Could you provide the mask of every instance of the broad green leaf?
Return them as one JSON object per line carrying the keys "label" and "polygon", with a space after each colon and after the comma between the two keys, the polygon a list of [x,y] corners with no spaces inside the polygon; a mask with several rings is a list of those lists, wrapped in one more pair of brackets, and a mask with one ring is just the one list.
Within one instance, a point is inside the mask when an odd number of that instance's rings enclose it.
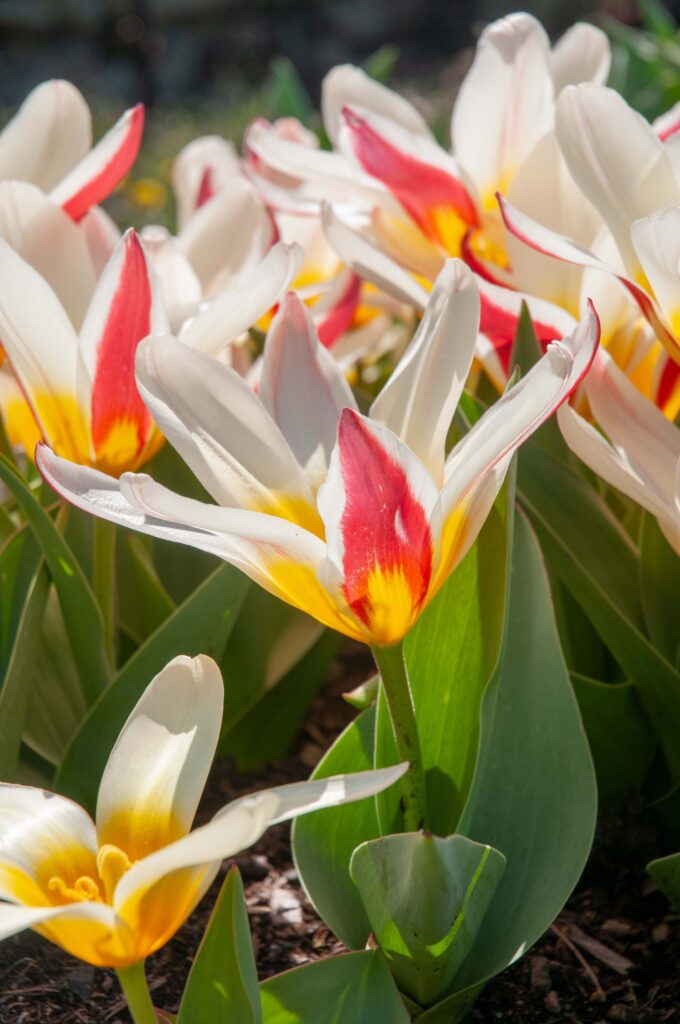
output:
{"label": "broad green leaf", "polygon": [[[306,890],[319,915],[348,948],[363,948],[370,932],[370,925],[357,889],[349,873],[350,860],[355,848],[363,842],[380,836],[374,800],[363,800],[296,818],[292,828],[292,842],[295,865]],[[375,708],[369,708],[345,729],[317,766],[311,778],[323,778],[336,774],[373,769],[373,738],[375,726]]]}
{"label": "broad green leaf", "polygon": [[237,867],[232,867],[226,878],[193,963],[182,998],[176,1024],[261,1024],[262,1018],[257,973],[242,882]]}
{"label": "broad green leaf", "polygon": [[304,124],[308,124],[313,109],[311,101],[306,89],[293,63],[286,57],[275,57],[271,62],[269,70],[269,79],[266,88],[269,95],[269,101],[274,118],[291,117],[296,118]]}
{"label": "broad green leaf", "polygon": [[[337,651],[339,640],[338,635],[325,629],[312,646],[293,667],[281,677],[259,690],[255,688],[250,699],[250,710],[244,713],[242,707],[235,723],[230,706],[225,707],[225,726],[231,729],[220,742],[220,752],[232,756],[240,771],[256,770],[286,755],[292,744],[312,700],[318,691],[330,663]],[[224,681],[229,681],[228,692],[230,697],[237,679],[240,687],[246,687],[250,681],[248,675],[240,677],[230,669],[229,650],[223,665]],[[319,636],[318,625],[308,620],[308,636]],[[235,633],[239,632],[243,616],[242,611]],[[285,635],[276,639],[280,644]]]}
{"label": "broad green leaf", "polygon": [[636,689],[660,739],[673,781],[680,781],[680,674],[646,638],[639,588],[638,552],[602,499],[578,474],[530,442],[523,447],[519,457],[518,492],[537,532],[546,561],[579,603]]}
{"label": "broad green leaf", "polygon": [[50,517],[6,458],[0,456],[0,479],[11,492],[29,522],[46,561],[49,572],[56,586],[77,667],[84,697],[90,702],[102,691],[108,682],[110,671],[106,658],[102,618],[90,586],[79,564]]}
{"label": "broad green leaf", "polygon": [[26,593],[32,581],[41,558],[40,548],[28,529],[19,529],[5,540],[0,550],[0,674],[3,675],[9,660],[24,603]]}
{"label": "broad green leaf", "polygon": [[94,809],[101,776],[110,752],[121,728],[150,681],[172,658],[180,654],[193,656],[203,652],[220,660],[250,583],[238,570],[229,565],[222,565],[181,605],[125,664],[90,711],[66,752],[56,780],[57,789],[77,800],[90,810]]}
{"label": "broad green leaf", "polygon": [[263,1024],[410,1024],[410,1016],[403,1004],[390,974],[380,954],[374,950],[342,955],[314,962],[271,978],[261,984]]}
{"label": "broad green leaf", "polygon": [[522,302],[521,310],[511,351],[509,365],[511,371],[518,367],[524,377],[543,355],[526,302]]}
{"label": "broad green leaf", "polygon": [[383,84],[387,84],[393,74],[400,55],[399,47],[391,43],[387,43],[382,46],[367,58],[363,63],[363,68],[367,75]]}
{"label": "broad green leaf", "polygon": [[502,851],[508,864],[469,956],[456,979],[456,985],[474,987],[495,974],[530,947],[558,914],[579,878],[592,844],[596,814],[597,788],[592,761],[557,634],[548,582],[537,542],[524,516],[518,513],[515,522],[510,589],[503,651],[495,674],[484,697],[479,755],[472,788],[459,827],[461,833]]}
{"label": "broad green leaf", "polygon": [[147,639],[175,609],[176,605],[159,579],[144,538],[135,534],[121,531],[118,536],[117,553],[117,566],[118,616],[121,626],[139,645]]}
{"label": "broad green leaf", "polygon": [[650,513],[645,513],[641,533],[640,581],[643,611],[648,633],[654,644],[670,663],[677,666],[680,654],[680,631],[678,623],[678,610],[680,606],[680,558],[671,547],[659,528],[656,520]]}
{"label": "broad green leaf", "polygon": [[667,898],[674,910],[680,911],[680,852],[672,854],[652,861],[647,865],[647,871],[654,882]]}
{"label": "broad green leaf", "polygon": [[51,586],[42,625],[41,635],[32,668],[31,684],[31,699],[24,730],[23,740],[33,751],[53,766],[59,764],[69,743],[87,714],[87,707],[79,686],[76,668],[65,627],[62,612],[54,586]]}
{"label": "broad green leaf", "polygon": [[600,804],[604,808],[615,808],[631,795],[641,790],[656,748],[656,738],[634,687],[628,682],[614,684],[597,681],[572,672],[571,677],[586,731],[596,771]]}
{"label": "broad green leaf", "polygon": [[26,595],[13,648],[0,693],[0,779],[6,780],[12,777],[19,755],[22,735],[31,698],[31,685],[34,674],[34,663],[40,644],[43,614],[46,606],[50,582],[44,563],[41,559]]}
{"label": "broad green leaf", "polygon": [[363,844],[354,853],[351,864],[351,874],[360,891],[374,934],[399,988],[423,1006],[437,1002],[450,988],[454,977],[468,953],[505,868],[505,857],[496,850],[458,835],[441,838],[421,832],[389,836]]}

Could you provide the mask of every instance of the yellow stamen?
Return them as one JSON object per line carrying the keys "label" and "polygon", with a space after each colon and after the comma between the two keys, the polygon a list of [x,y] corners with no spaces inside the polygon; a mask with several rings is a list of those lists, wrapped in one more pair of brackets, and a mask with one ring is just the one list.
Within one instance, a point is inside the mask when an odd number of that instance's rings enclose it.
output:
{"label": "yellow stamen", "polygon": [[125,852],[113,844],[105,844],[99,850],[97,856],[97,868],[99,876],[104,887],[106,902],[112,903],[113,895],[116,886],[121,877],[131,866],[131,861]]}
{"label": "yellow stamen", "polygon": [[77,879],[73,886],[68,886],[65,880],[59,876],[53,876],[48,882],[47,887],[48,891],[55,894],[65,902],[102,902],[99,887],[95,881],[90,876],[82,876]]}

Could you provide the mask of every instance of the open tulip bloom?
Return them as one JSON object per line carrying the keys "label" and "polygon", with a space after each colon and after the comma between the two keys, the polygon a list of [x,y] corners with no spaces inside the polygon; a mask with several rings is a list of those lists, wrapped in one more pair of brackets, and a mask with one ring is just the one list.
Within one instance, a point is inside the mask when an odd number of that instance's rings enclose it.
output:
{"label": "open tulip bloom", "polygon": [[362,415],[340,370],[317,340],[307,311],[293,293],[286,297],[267,337],[258,395],[232,370],[167,336],[149,338],[140,345],[137,358],[137,385],[159,427],[189,465],[215,501],[215,505],[177,496],[145,475],[124,474],[119,481],[91,469],[68,462],[41,445],[36,460],[46,480],[68,501],[101,517],[144,532],[209,551],[238,566],[269,591],[344,634],[373,645],[391,645],[400,641],[475,539],[496,496],[514,450],[570,395],[589,367],[598,342],[598,319],[591,309],[571,336],[553,345],[525,379],[501,398],[445,457],[445,439],[471,364],[479,317],[479,299],[472,272],[454,259],[442,271],[414,341],[367,415]]}
{"label": "open tulip bloom", "polygon": [[407,769],[404,765],[273,788],[240,798],[218,811],[208,824],[190,831],[217,745],[222,718],[223,684],[217,664],[205,655],[192,659],[183,656],[175,658],[152,680],[123,727],[111,753],[100,783],[95,821],[77,804],[49,791],[21,785],[0,784],[0,939],[30,927],[87,963],[119,969],[125,989],[127,972],[165,944],[188,917],[216,877],[222,861],[253,844],[270,825],[319,809],[369,797],[395,782]]}

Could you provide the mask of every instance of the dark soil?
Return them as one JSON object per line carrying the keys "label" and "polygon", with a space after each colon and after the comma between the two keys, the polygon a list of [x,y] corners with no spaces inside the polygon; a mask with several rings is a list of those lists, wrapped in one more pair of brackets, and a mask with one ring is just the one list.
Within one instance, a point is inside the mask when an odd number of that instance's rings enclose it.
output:
{"label": "dark soil", "polygon": [[[680,921],[645,876],[644,865],[656,853],[654,828],[640,808],[632,804],[620,817],[602,823],[592,858],[580,884],[558,921],[525,957],[494,980],[481,995],[469,1019],[472,1024],[609,1024],[680,1024]],[[29,931],[0,945],[0,1024],[130,1024],[113,972],[96,970],[78,962]],[[261,978],[344,950],[308,904],[291,863],[288,825],[270,829],[257,846],[236,859],[244,880],[259,972]],[[216,765],[198,820],[208,819],[220,805],[247,791],[306,778],[330,742],[355,713],[339,697],[371,671],[360,652],[348,649],[312,708],[292,754],[259,774],[240,776],[224,763]],[[164,1010],[176,1011],[184,982],[225,872],[177,936],[146,964],[155,1003]]]}

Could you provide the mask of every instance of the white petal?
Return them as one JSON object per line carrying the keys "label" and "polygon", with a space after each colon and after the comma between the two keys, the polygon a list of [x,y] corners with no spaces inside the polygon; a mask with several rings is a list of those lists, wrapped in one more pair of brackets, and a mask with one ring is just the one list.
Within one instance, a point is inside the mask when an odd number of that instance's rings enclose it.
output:
{"label": "white petal", "polygon": [[121,237],[121,232],[109,214],[101,206],[92,206],[80,221],[78,226],[85,236],[97,276],[99,277],[112,254]]}
{"label": "white petal", "polygon": [[424,309],[428,299],[428,293],[410,273],[364,237],[359,230],[342,218],[339,213],[332,205],[325,203],[322,211],[323,225],[328,240],[344,263],[361,277],[375,284],[389,294],[417,309]]}
{"label": "white petal", "polygon": [[627,270],[635,278],[639,264],[631,243],[630,231],[633,221],[648,215],[658,208],[678,204],[679,194],[671,164],[662,144],[644,118],[630,108],[619,94],[602,86],[584,84],[565,88],[558,99],[556,124],[559,141],[571,174],[586,196],[599,211],[613,234]]}
{"label": "white petal", "polygon": [[593,24],[578,22],[562,35],[553,48],[549,59],[556,95],[567,85],[588,82],[604,85],[608,77],[611,63],[611,49],[607,35]]}
{"label": "white petal", "polygon": [[270,509],[280,495],[296,496],[303,500],[310,497],[301,468],[283,435],[262,403],[249,386],[234,370],[170,337],[147,338],[139,347],[137,354],[137,380],[140,393],[159,427],[219,504],[254,509]]}
{"label": "white petal", "polygon": [[138,902],[143,894],[155,883],[170,873],[183,868],[206,865],[231,857],[256,842],[269,826],[302,814],[366,798],[390,786],[404,774],[409,765],[402,764],[388,768],[339,776],[262,791],[235,801],[219,811],[210,823],[141,861],[126,873],[118,884],[115,895],[115,909],[125,916],[127,901]]}
{"label": "white petal", "polygon": [[37,86],[28,96],[17,113],[0,134],[0,180],[13,179],[34,183],[46,191],[52,188],[87,154],[91,144],[91,118],[88,106],[81,94],[70,82],[59,80],[52,80]]}
{"label": "white petal", "polygon": [[483,197],[491,195],[499,188],[503,191],[539,138],[551,128],[553,115],[553,87],[548,65],[549,42],[541,25],[529,14],[512,14],[493,23],[483,33],[478,44],[473,65],[463,81],[454,106],[451,133],[454,154]]}
{"label": "white petal", "polygon": [[184,326],[180,336],[182,341],[193,348],[214,355],[223,350],[229,343],[251,327],[275,305],[290,285],[298,270],[304,254],[299,246],[280,243],[273,247],[261,262],[210,302],[206,307]]}
{"label": "white petal", "polygon": [[282,432],[300,465],[306,468],[308,478],[315,489],[325,477],[330,455],[335,443],[339,416],[344,407],[356,408],[355,400],[342,372],[331,355],[319,342],[309,313],[299,298],[292,292],[285,297],[268,333],[258,393],[260,400]]}
{"label": "white petal", "polygon": [[182,149],[175,160],[172,169],[172,183],[177,201],[179,226],[183,226],[199,206],[199,198],[202,186],[207,183],[210,192],[215,194],[230,186],[234,179],[240,175],[240,160],[233,144],[217,136],[205,136],[194,140]]}
{"label": "white petal", "polygon": [[657,211],[650,216],[637,221],[632,225],[631,236],[639,261],[668,322],[674,326],[677,334],[680,329],[680,207],[669,207]]}
{"label": "white petal", "polygon": [[66,213],[57,205],[51,202],[40,189],[33,185],[17,181],[0,182],[0,236],[43,277],[54,291],[76,330],[80,327],[96,283],[96,272],[85,235]]}
{"label": "white petal", "polygon": [[158,226],[148,226],[142,229],[140,236],[146,252],[162,284],[164,300],[171,332],[177,332],[188,317],[196,314],[202,298],[202,285],[188,260],[182,252],[178,242],[165,228]]}
{"label": "white petal", "polygon": [[223,685],[219,668],[211,658],[202,655],[192,659],[185,656],[176,657],[152,680],[128,718],[111,752],[101,781],[97,803],[96,820],[99,845],[111,843],[123,849],[132,860],[136,860],[189,831],[206,781],[218,741],[222,721]]}
{"label": "white petal", "polygon": [[51,875],[59,873],[66,878],[90,873],[98,849],[94,824],[88,814],[74,802],[51,792],[27,786],[0,784],[0,898],[17,899],[11,888],[11,875],[6,877],[2,866],[8,864],[24,872],[35,881],[41,892],[48,885]]}
{"label": "white petal", "polygon": [[442,497],[444,515],[448,515],[473,487],[504,458],[509,455],[547,419],[569,396],[588,370],[595,355],[599,338],[599,324],[594,310],[590,307],[573,334],[559,342],[551,342],[546,353],[521,381],[499,399],[480,419],[453,449],[446,462],[446,481]]}
{"label": "white petal", "polygon": [[360,68],[350,65],[340,65],[333,68],[325,77],[322,86],[322,114],[325,129],[332,143],[336,145],[342,121],[342,110],[345,105],[359,106],[388,118],[416,134],[431,138],[431,133],[424,119],[412,104],[392,90],[372,79]]}
{"label": "white petal", "polygon": [[250,269],[263,258],[273,242],[273,227],[265,204],[252,186],[244,178],[235,178],[227,189],[217,194],[212,200],[200,207],[184,225],[178,237],[178,245],[200,281],[205,296],[215,295],[237,274]]}
{"label": "white petal", "polygon": [[446,436],[472,362],[480,315],[479,293],[472,273],[461,260],[449,260],[438,277],[420,325],[407,351],[371,407],[370,416],[390,428],[427,466],[435,481],[441,485],[443,478]]}
{"label": "white petal", "polygon": [[111,908],[100,903],[86,903],[80,902],[58,906],[22,906],[0,903],[0,941],[26,929],[46,925],[57,920],[70,921],[81,921],[101,925],[112,933],[126,926]]}

